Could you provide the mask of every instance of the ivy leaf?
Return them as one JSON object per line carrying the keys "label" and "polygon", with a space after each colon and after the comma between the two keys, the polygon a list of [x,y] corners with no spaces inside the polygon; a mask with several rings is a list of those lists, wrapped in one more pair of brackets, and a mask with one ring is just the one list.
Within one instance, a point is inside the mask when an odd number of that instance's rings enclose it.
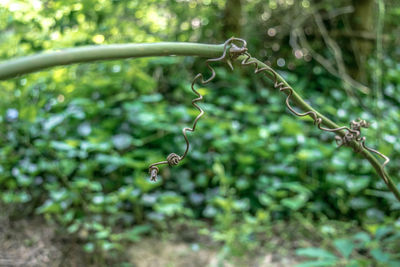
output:
{"label": "ivy leaf", "polygon": [[355,247],[355,245],[351,240],[347,239],[337,239],[334,241],[334,245],[339,252],[347,259],[348,259],[352,252]]}
{"label": "ivy leaf", "polygon": [[319,248],[312,247],[308,248],[304,248],[296,250],[296,254],[299,256],[311,257],[316,258],[322,259],[337,260],[337,257],[333,254],[329,252],[326,250]]}
{"label": "ivy leaf", "polygon": [[337,261],[332,259],[328,260],[324,260],[310,261],[302,263],[295,265],[295,267],[313,267],[330,266],[335,266],[337,263]]}
{"label": "ivy leaf", "polygon": [[375,260],[381,263],[387,263],[390,259],[390,254],[386,253],[379,249],[373,249],[372,251],[371,249],[371,254]]}

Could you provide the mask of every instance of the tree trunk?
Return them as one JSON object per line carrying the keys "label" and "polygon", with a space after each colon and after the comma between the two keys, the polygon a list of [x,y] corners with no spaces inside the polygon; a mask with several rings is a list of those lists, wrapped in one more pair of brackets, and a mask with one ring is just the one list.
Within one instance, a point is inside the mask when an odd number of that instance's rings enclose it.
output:
{"label": "tree trunk", "polygon": [[227,39],[233,36],[238,37],[240,37],[241,31],[241,25],[240,23],[241,19],[242,5],[241,0],[227,0],[225,6],[223,18],[223,28],[222,26],[223,33],[222,33],[225,39]]}
{"label": "tree trunk", "polygon": [[[376,10],[375,5],[375,0],[353,0],[353,6],[355,10],[351,17],[351,23],[352,31],[356,33],[374,33],[375,19]],[[352,75],[354,79],[366,84],[368,83],[368,75],[366,75],[366,67],[368,58],[374,50],[374,41],[369,39],[361,38],[356,38],[352,40],[354,48],[354,57],[357,65],[350,69],[350,75]]]}

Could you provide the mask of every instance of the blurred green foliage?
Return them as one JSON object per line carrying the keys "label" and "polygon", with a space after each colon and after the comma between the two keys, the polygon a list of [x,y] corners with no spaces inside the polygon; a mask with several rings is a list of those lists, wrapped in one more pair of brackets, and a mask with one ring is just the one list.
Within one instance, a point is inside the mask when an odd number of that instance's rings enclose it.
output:
{"label": "blurred green foliage", "polygon": [[299,264],[296,267],[325,266],[394,266],[399,266],[400,262],[396,255],[399,248],[399,243],[400,235],[398,231],[396,232],[393,227],[383,226],[378,228],[373,236],[365,232],[359,232],[350,237],[334,239],[331,245],[332,252],[320,248],[312,247],[300,249],[296,251],[299,256],[308,257],[310,261]]}
{"label": "blurred green foliage", "polygon": [[[366,238],[365,244],[355,244],[356,236],[336,240],[326,246],[339,252],[308,248],[298,251],[299,255],[334,261],[360,256],[364,260],[388,261],[400,248],[378,248],[381,238],[370,239],[380,233],[379,224],[393,224],[388,235],[397,241],[400,230],[399,211],[400,207],[370,166],[348,149],[336,149],[332,135],[316,130],[309,119],[300,120],[285,110],[284,95],[272,90],[271,84],[252,74],[252,70],[242,69],[231,72],[224,66],[217,66],[217,80],[205,88],[198,89],[206,96],[203,105],[206,112],[194,134],[189,134],[192,145],[188,157],[179,167],[161,169],[161,180],[156,183],[148,182],[147,166],[171,153],[185,149],[181,129],[191,123],[197,112],[191,105],[190,81],[199,70],[208,73],[201,59],[168,57],[116,61],[60,67],[0,82],[0,198],[3,205],[12,206],[12,216],[27,216],[41,214],[58,223],[63,230],[82,239],[87,252],[120,249],[124,243],[138,241],[142,235],[154,230],[165,231],[171,226],[168,222],[201,220],[212,223],[200,231],[225,244],[223,252],[238,254],[261,246],[272,235],[267,231],[277,222],[296,221],[300,215],[317,228],[328,220],[353,222],[365,231],[357,234]],[[84,45],[133,42],[184,41],[223,43],[221,20],[226,1],[100,1],[96,0],[70,1],[35,1],[6,1],[0,5],[0,56],[3,60],[47,50]],[[344,6],[344,0],[332,5],[326,1],[270,1],[246,1],[242,7],[242,37],[248,40],[251,53],[275,66],[290,84],[324,114],[343,125],[358,117],[372,121],[372,128],[364,132],[369,145],[390,156],[389,173],[398,178],[400,162],[399,150],[400,114],[400,65],[394,58],[400,54],[399,48],[384,50],[382,85],[383,98],[377,105],[375,94],[347,96],[340,79],[333,76],[319,63],[305,57],[297,58],[289,44],[290,15],[307,15],[311,9],[329,12]],[[390,37],[384,47],[395,47],[396,41],[391,38],[400,14],[400,7],[388,9],[385,32]],[[322,38],[313,37],[309,41],[316,51],[326,54]],[[376,58],[371,57],[366,70],[372,78],[377,65]],[[345,30],[337,18],[330,25],[332,29]],[[276,66],[279,59],[285,59],[283,66]],[[316,29],[311,22],[305,26]]]}

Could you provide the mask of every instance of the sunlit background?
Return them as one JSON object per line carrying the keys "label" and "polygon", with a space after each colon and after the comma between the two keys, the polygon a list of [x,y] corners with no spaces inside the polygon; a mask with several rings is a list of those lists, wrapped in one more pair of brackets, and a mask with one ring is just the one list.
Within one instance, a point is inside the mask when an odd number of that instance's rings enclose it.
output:
{"label": "sunlit background", "polygon": [[[312,123],[312,119],[300,119],[289,113],[284,104],[285,95],[273,89],[272,83],[254,74],[252,67],[230,69],[222,63],[216,64],[217,78],[207,86],[197,86],[205,98],[201,105],[206,111],[195,132],[190,134],[191,146],[188,157],[178,166],[161,168],[159,182],[149,182],[147,169],[149,164],[165,159],[170,152],[181,154],[186,146],[180,129],[190,125],[198,112],[190,103],[194,96],[189,85],[198,72],[209,74],[203,59],[188,57],[160,57],[91,63],[54,68],[0,82],[0,265],[11,266],[393,266],[400,266],[400,206],[368,162],[347,148],[336,148],[333,134],[321,132]],[[367,144],[392,158],[386,169],[398,184],[400,177],[400,108],[400,4],[397,0],[379,1],[267,0],[263,1],[227,0],[160,1],[88,0],[32,1],[2,0],[0,4],[0,56],[2,61],[45,51],[88,45],[168,41],[195,42],[218,44],[232,36],[246,38],[251,54],[274,68],[316,109],[342,126],[359,117],[371,121],[371,127],[363,131]]]}

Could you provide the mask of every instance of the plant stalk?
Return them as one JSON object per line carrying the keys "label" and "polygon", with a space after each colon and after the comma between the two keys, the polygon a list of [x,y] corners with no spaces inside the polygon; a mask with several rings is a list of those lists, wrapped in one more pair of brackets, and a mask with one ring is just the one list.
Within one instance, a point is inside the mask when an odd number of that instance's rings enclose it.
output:
{"label": "plant stalk", "polygon": [[[350,145],[354,150],[359,152],[365,159],[367,159],[374,168],[380,177],[385,181],[385,176],[387,179],[387,185],[394,195],[400,202],[400,194],[399,190],[391,178],[384,169],[381,168],[382,165],[375,156],[361,146],[355,141],[351,141]],[[290,87],[293,91],[292,95],[290,99],[296,106],[300,108],[303,112],[312,111],[316,112],[319,117],[322,118],[322,123],[323,125],[332,129],[341,127],[335,123],[328,118],[323,115],[309,105],[304,100],[277,72],[277,78],[279,82],[284,82],[285,86]],[[260,67],[267,67],[267,65],[260,61],[255,58],[251,58],[252,61],[256,61]],[[246,57],[244,56],[238,57],[238,61],[242,61]],[[339,131],[338,134],[344,136],[346,132],[344,131]],[[290,92],[286,90],[284,92],[286,95]],[[268,77],[272,79],[271,77],[267,76]]]}
{"label": "plant stalk", "polygon": [[0,64],[0,80],[10,79],[21,75],[30,73],[44,69],[57,66],[88,62],[129,58],[164,56],[197,56],[209,58],[213,58],[222,55],[224,48],[224,44],[218,45],[176,42],[162,42],[160,43],[126,44],[100,45],[73,48],[23,57],[6,61]]}

